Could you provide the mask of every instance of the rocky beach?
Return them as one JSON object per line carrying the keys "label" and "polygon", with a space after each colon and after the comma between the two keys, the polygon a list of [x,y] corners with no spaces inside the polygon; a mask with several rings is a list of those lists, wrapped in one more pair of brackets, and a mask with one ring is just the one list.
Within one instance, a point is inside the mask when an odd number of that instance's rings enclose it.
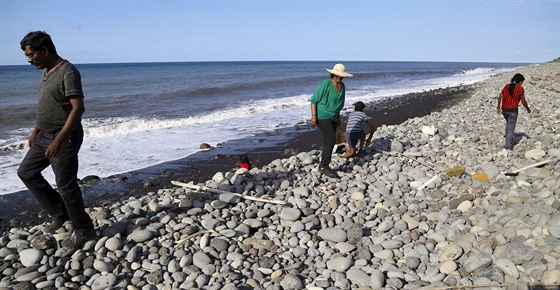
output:
{"label": "rocky beach", "polygon": [[[560,289],[560,113],[560,62],[525,67],[464,87],[430,91],[423,94],[438,102],[432,105],[424,98],[413,97],[368,105],[378,127],[372,143],[356,157],[346,160],[335,154],[331,165],[339,177],[328,178],[317,171],[321,141],[316,129],[284,146],[252,153],[255,169],[230,171],[235,156],[211,159],[195,172],[169,172],[158,178],[157,186],[144,183],[136,189],[88,202],[88,211],[95,224],[98,238],[75,250],[60,246],[60,241],[72,233],[69,223],[52,235],[42,232],[46,224],[16,223],[5,230],[0,238],[0,289],[360,289]],[[532,114],[520,108],[516,132],[517,143],[512,151],[503,151],[505,120],[496,111],[497,95],[515,73],[522,73],[526,79],[523,85]],[[445,100],[451,90],[457,98]],[[393,120],[389,126],[380,120]]]}

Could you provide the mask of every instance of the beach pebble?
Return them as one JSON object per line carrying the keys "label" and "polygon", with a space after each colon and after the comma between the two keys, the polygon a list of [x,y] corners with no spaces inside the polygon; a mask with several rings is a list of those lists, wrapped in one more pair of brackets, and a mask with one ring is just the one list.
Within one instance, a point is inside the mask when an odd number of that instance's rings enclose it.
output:
{"label": "beach pebble", "polygon": [[537,160],[545,156],[546,154],[546,152],[544,150],[540,149],[536,148],[538,149],[532,149],[526,152],[525,154],[525,158],[528,159],[532,159]]}
{"label": "beach pebble", "polygon": [[56,241],[52,236],[42,235],[38,235],[33,238],[31,242],[31,246],[36,249],[39,250],[44,250],[54,248],[56,245]]}
{"label": "beach pebble", "polygon": [[40,250],[34,249],[26,249],[20,252],[20,260],[22,265],[26,267],[30,267],[38,264],[42,259],[44,255],[44,252]]}
{"label": "beach pebble", "polygon": [[450,244],[446,246],[439,250],[438,255],[440,261],[455,260],[459,258],[463,253],[464,252],[462,247],[456,244]]}
{"label": "beach pebble", "polygon": [[353,267],[348,270],[346,274],[348,279],[354,284],[360,287],[366,287],[370,286],[371,282],[371,277],[366,273],[362,270],[358,268]]}
{"label": "beach pebble", "polygon": [[515,264],[518,265],[532,260],[534,256],[534,250],[531,246],[527,245],[517,242],[513,242],[506,245],[506,254],[508,259]]}
{"label": "beach pebble", "polygon": [[153,233],[151,231],[145,230],[137,230],[128,235],[127,239],[136,242],[144,242],[149,240],[153,237]]}
{"label": "beach pebble", "polygon": [[373,289],[380,289],[385,286],[385,276],[383,272],[377,269],[376,269],[372,271],[370,279],[370,287]]}
{"label": "beach pebble", "polygon": [[205,266],[211,263],[211,258],[209,257],[204,253],[200,252],[195,252],[197,253],[194,253],[192,261],[193,265],[196,266],[201,269]]}
{"label": "beach pebble", "polygon": [[550,270],[544,271],[541,277],[541,283],[544,285],[554,285],[558,284],[559,281],[560,283],[560,269],[553,269],[555,270]]}
{"label": "beach pebble", "polygon": [[488,256],[489,255],[484,255],[481,253],[473,253],[473,254],[465,259],[464,266],[465,270],[469,272],[473,272],[478,269],[489,266],[492,262],[492,257]]}
{"label": "beach pebble", "polygon": [[519,277],[519,273],[514,263],[506,259],[498,259],[498,260],[494,262],[494,265],[499,269],[506,275],[513,278],[517,279]]}
{"label": "beach pebble", "polygon": [[299,209],[293,208],[283,208],[280,214],[280,218],[284,220],[293,221],[298,220],[301,216],[301,212]]}
{"label": "beach pebble", "polygon": [[447,260],[441,264],[439,268],[440,272],[445,274],[449,274],[453,272],[457,269],[458,265],[452,260]]}
{"label": "beach pebble", "polygon": [[304,287],[303,286],[302,282],[298,276],[291,274],[287,274],[282,280],[280,283],[280,284],[283,288],[284,289],[301,289]]}
{"label": "beach pebble", "polygon": [[94,290],[98,290],[107,289],[111,287],[116,283],[117,279],[116,275],[111,273],[105,275],[101,275],[96,278],[91,285],[91,289]]}
{"label": "beach pebble", "polygon": [[122,243],[122,241],[117,237],[110,237],[112,238],[108,238],[105,243],[105,247],[109,250],[114,252],[115,251],[121,247]]}
{"label": "beach pebble", "polygon": [[550,217],[549,222],[549,230],[550,235],[556,238],[560,238],[560,212],[559,214],[555,214]]}
{"label": "beach pebble", "polygon": [[306,187],[296,187],[298,188],[294,188],[293,191],[294,196],[304,198],[309,197],[309,189]]}
{"label": "beach pebble", "polygon": [[329,270],[330,269],[341,272],[348,270],[353,264],[353,262],[351,259],[344,257],[339,257],[331,259],[327,262],[327,266]]}
{"label": "beach pebble", "polygon": [[346,232],[343,229],[339,228],[325,228],[318,231],[317,235],[324,240],[335,242],[343,242],[347,240]]}

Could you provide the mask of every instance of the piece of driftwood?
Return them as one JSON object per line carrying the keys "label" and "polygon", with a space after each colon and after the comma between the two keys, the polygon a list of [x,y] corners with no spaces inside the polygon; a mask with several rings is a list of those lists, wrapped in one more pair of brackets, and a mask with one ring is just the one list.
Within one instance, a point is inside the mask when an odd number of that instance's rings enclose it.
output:
{"label": "piece of driftwood", "polygon": [[212,230],[203,230],[205,231],[200,231],[192,234],[178,241],[177,242],[177,246],[176,244],[175,249],[177,249],[179,248],[188,242],[191,238],[208,233],[214,234],[218,234],[216,231]]}
{"label": "piece of driftwood", "polygon": [[210,188],[191,184],[181,182],[177,181],[171,181],[172,184],[178,186],[185,187],[197,190],[204,190],[210,192],[221,194],[232,194],[248,200],[251,200],[261,202],[277,204],[282,205],[286,205],[286,202],[284,201],[277,200],[267,199],[251,196],[244,195],[237,193],[232,193],[232,192],[215,189]]}
{"label": "piece of driftwood", "polygon": [[410,160],[411,161],[416,162],[427,167],[431,169],[436,170],[435,166],[419,160],[418,159],[411,156],[406,155],[406,154],[395,151],[393,151],[388,147],[384,148],[380,146],[376,145],[373,145],[371,146],[379,150],[383,153],[385,153],[390,152],[395,153],[402,158],[406,158]]}
{"label": "piece of driftwood", "polygon": [[548,159],[534,164],[523,167],[519,169],[514,170],[510,172],[501,172],[504,174],[508,176],[514,176],[518,174],[518,173],[522,171],[533,167],[537,167],[543,165],[552,161],[552,159]]}
{"label": "piece of driftwood", "polygon": [[427,186],[433,182],[439,175],[437,174],[431,178],[424,183],[419,187],[418,188],[417,190],[420,191],[422,190]]}

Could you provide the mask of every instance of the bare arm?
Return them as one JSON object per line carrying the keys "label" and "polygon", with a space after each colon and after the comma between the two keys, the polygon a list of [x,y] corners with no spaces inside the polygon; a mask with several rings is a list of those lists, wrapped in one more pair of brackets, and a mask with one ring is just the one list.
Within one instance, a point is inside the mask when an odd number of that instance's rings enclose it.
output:
{"label": "bare arm", "polygon": [[497,114],[500,114],[501,112],[501,105],[503,97],[503,93],[500,93],[498,100],[497,107]]}
{"label": "bare arm", "polygon": [[531,109],[530,109],[524,95],[524,94],[520,96],[522,97],[520,97],[522,105],[525,107],[528,113],[531,113]]}
{"label": "bare arm", "polygon": [[84,104],[82,96],[74,96],[70,98],[70,102],[72,109],[63,127],[55,138],[48,147],[44,155],[49,158],[55,157],[57,155],[61,142],[66,139],[72,130],[80,123],[82,115],[85,110]]}
{"label": "bare arm", "polygon": [[316,126],[317,122],[317,105],[316,103],[312,103],[311,106],[311,114],[312,114],[310,123],[312,127]]}
{"label": "bare arm", "polygon": [[367,124],[370,130],[370,133],[366,141],[366,146],[369,146],[371,143],[372,138],[376,130],[376,128],[373,123],[372,119],[368,119],[367,122]]}
{"label": "bare arm", "polygon": [[30,148],[35,137],[40,131],[39,127],[35,127],[32,133],[29,137],[28,140],[28,144]]}

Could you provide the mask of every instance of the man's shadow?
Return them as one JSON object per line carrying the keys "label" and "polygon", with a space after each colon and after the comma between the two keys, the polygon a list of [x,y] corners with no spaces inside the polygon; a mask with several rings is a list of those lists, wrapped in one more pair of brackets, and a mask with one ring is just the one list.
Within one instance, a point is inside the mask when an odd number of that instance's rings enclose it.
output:
{"label": "man's shadow", "polygon": [[512,143],[512,147],[514,147],[518,144],[520,143],[523,138],[531,139],[531,137],[527,134],[523,132],[515,132],[513,138]]}

